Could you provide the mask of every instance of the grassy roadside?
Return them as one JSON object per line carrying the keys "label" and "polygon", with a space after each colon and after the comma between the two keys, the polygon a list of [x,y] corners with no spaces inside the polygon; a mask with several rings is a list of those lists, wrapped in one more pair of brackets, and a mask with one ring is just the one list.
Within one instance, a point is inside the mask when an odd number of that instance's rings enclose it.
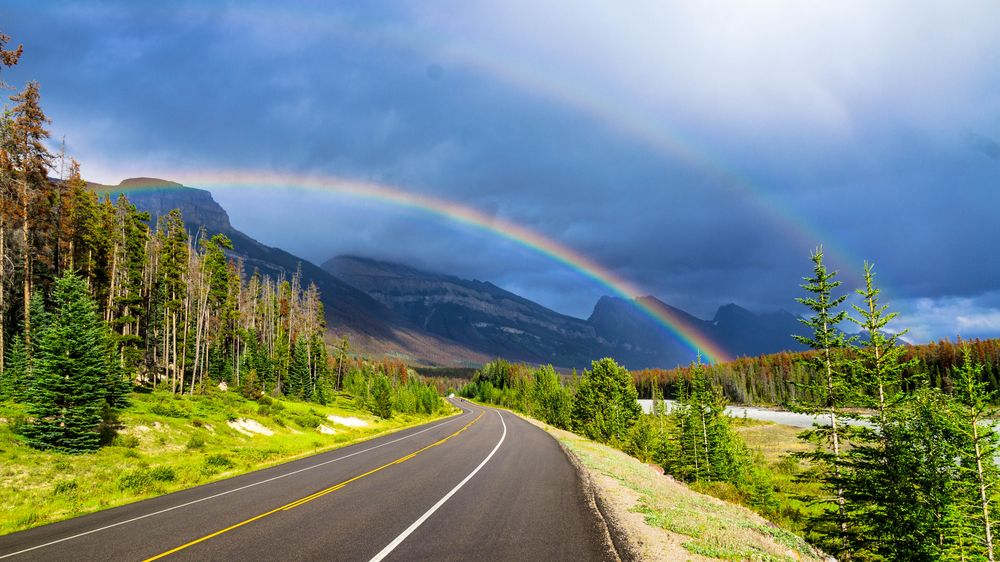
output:
{"label": "grassy roadside", "polygon": [[758,561],[823,560],[822,556],[800,537],[775,525],[748,509],[698,492],[660,473],[653,468],[619,450],[553,427],[520,414],[516,414],[547,431],[576,456],[589,474],[598,494],[638,546],[644,560],[751,560]]}
{"label": "grassy roadside", "polygon": [[[233,392],[212,392],[206,395],[174,397],[167,393],[133,394],[131,407],[120,415],[121,428],[111,445],[91,454],[75,455],[39,451],[26,446],[15,432],[23,417],[22,405],[0,402],[0,534],[6,534],[218,480],[339,447],[450,415],[457,411],[447,404],[438,416],[397,414],[385,421],[357,407],[353,398],[346,395],[336,397],[329,406],[276,399],[262,403],[248,400]],[[335,423],[330,416],[346,418],[357,427]]]}

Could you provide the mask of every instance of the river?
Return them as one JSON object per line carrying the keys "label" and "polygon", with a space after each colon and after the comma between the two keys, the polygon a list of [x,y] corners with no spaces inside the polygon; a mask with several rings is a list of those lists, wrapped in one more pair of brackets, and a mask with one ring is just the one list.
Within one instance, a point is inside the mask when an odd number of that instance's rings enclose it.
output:
{"label": "river", "polygon": [[[743,417],[803,428],[813,427],[814,421],[826,419],[822,416],[812,416],[805,414],[800,414],[782,410],[777,410],[731,405],[726,408],[726,413],[732,417]],[[640,399],[638,401],[644,412],[648,413],[652,412],[652,400]],[[676,401],[666,400],[668,409],[673,407]],[[848,423],[860,423],[855,420]]]}

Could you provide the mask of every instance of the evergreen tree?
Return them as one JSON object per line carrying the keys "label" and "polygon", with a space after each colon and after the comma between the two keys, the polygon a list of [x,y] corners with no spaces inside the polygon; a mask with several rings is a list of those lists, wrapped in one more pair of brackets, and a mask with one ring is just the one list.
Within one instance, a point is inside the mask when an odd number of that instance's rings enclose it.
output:
{"label": "evergreen tree", "polygon": [[372,409],[372,413],[384,419],[389,419],[392,415],[392,391],[391,384],[388,377],[381,373],[379,373],[374,376],[371,389]]}
{"label": "evergreen tree", "polygon": [[994,544],[994,517],[991,512],[994,487],[1000,478],[996,461],[1000,451],[994,418],[998,410],[991,405],[996,395],[989,391],[986,383],[981,380],[982,364],[974,362],[969,346],[964,346],[962,365],[953,372],[955,384],[954,396],[956,404],[956,424],[958,439],[951,452],[958,461],[958,477],[952,480],[955,502],[948,518],[951,527],[949,531],[949,544],[953,553],[957,549],[966,560],[984,559],[991,562],[995,561]]}
{"label": "evergreen tree", "polygon": [[293,344],[293,350],[284,389],[286,395],[302,398],[307,397],[310,391],[309,386],[310,377],[309,366],[306,343],[301,339]]}
{"label": "evergreen tree", "polygon": [[30,305],[35,272],[33,262],[39,248],[43,247],[44,241],[35,239],[36,232],[48,216],[51,190],[47,175],[51,160],[51,156],[44,143],[50,132],[44,127],[50,122],[41,108],[38,82],[29,82],[21,93],[10,98],[15,104],[7,138],[8,144],[4,149],[8,156],[10,169],[18,187],[17,196],[22,241],[21,274],[23,313],[23,325],[25,332],[25,340],[30,344],[31,324]]}
{"label": "evergreen tree", "polygon": [[53,294],[54,309],[44,330],[39,334],[37,351],[33,359],[33,371],[32,384],[27,396],[28,410],[33,419],[24,432],[29,443],[36,448],[49,448],[69,452],[82,452],[97,449],[100,443],[101,411],[107,403],[109,362],[107,356],[106,337],[94,304],[82,279],[71,272],[56,281]]}
{"label": "evergreen tree", "polygon": [[[858,526],[854,529],[853,546],[858,559],[894,561],[943,559],[942,543],[950,533],[945,516],[952,511],[953,499],[952,481],[957,477],[958,466],[953,451],[956,438],[952,400],[936,388],[923,387],[918,389],[895,407],[887,410],[884,424],[879,429],[884,432],[884,450],[880,456],[871,455],[870,464],[884,457],[884,466],[861,467],[857,474],[859,489],[864,493],[859,499],[859,505],[865,510],[853,522]],[[851,515],[859,515],[856,510]]]}
{"label": "evergreen tree", "polygon": [[671,467],[671,473],[684,480],[691,481],[734,480],[746,459],[733,457],[737,448],[734,444],[736,437],[729,426],[728,417],[725,412],[726,401],[718,387],[711,384],[704,367],[699,361],[693,370],[692,379],[683,385],[671,415],[677,434],[673,439],[677,444],[679,455],[674,459],[664,459]]}
{"label": "evergreen tree", "polygon": [[[799,320],[811,330],[811,336],[792,336],[796,340],[817,352],[808,364],[820,375],[801,387],[800,400],[792,406],[795,411],[823,417],[825,423],[803,433],[801,437],[814,445],[813,450],[803,455],[818,469],[814,474],[832,498],[833,509],[824,511],[814,518],[813,525],[826,539],[822,546],[833,555],[850,558],[844,482],[846,475],[843,459],[846,429],[843,418],[842,409],[850,391],[843,370],[844,365],[843,350],[848,343],[837,327],[846,317],[846,311],[839,310],[847,295],[834,296],[833,292],[842,283],[835,279],[837,272],[828,271],[823,261],[824,255],[821,247],[812,252],[813,277],[807,277],[801,287],[814,296],[795,299],[811,310],[813,316]],[[830,503],[826,500],[817,498],[816,503]]]}
{"label": "evergreen tree", "polygon": [[22,401],[31,383],[31,374],[27,351],[21,334],[16,334],[7,349],[5,368],[0,375],[0,399],[11,399],[15,401]]}
{"label": "evergreen tree", "polygon": [[[902,374],[913,363],[904,359],[905,349],[899,345],[899,338],[907,332],[890,333],[887,329],[898,313],[888,311],[888,305],[880,304],[880,290],[874,283],[874,266],[866,262],[864,266],[865,288],[855,291],[863,300],[861,305],[852,305],[859,316],[847,318],[860,327],[865,343],[857,349],[852,381],[855,403],[874,409],[875,415],[864,418],[865,423],[854,428],[852,436],[852,447],[846,455],[845,464],[847,477],[844,481],[845,517],[851,524],[846,538],[856,559],[897,559],[900,537],[924,537],[923,524],[913,518],[913,510],[901,509],[898,503],[899,497],[910,497],[922,505],[912,494],[914,460],[921,460],[914,455],[920,451],[935,452],[920,447],[923,437],[918,430],[938,429],[931,418],[919,418],[924,425],[916,425],[913,421],[895,412],[902,408],[906,413]],[[920,539],[914,539],[911,548],[916,549]],[[932,464],[935,459],[924,459]]]}

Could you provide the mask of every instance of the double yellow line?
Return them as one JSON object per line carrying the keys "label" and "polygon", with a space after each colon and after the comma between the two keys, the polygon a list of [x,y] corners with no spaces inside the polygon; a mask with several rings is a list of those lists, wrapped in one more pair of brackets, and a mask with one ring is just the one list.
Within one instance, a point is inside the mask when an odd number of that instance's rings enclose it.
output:
{"label": "double yellow line", "polygon": [[344,481],[264,513],[258,515],[235,524],[146,559],[144,562],[149,562],[160,559],[238,528],[279,512],[289,510],[336,491],[356,481],[394,465],[400,464],[409,460],[421,453],[444,443],[463,432],[479,420],[485,412],[481,412],[478,416],[457,431],[435,442],[407,455]]}

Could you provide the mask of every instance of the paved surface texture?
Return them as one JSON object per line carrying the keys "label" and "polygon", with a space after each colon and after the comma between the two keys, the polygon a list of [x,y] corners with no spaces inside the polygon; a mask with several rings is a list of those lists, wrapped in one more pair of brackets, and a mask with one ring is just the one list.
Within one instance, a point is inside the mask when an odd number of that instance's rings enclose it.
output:
{"label": "paved surface texture", "polygon": [[158,557],[167,560],[347,560],[351,561],[534,560],[606,560],[615,556],[608,548],[604,527],[585,496],[576,472],[554,438],[510,413],[457,401],[463,414],[340,449],[230,479],[10,535],[0,536],[0,560],[145,560]]}

